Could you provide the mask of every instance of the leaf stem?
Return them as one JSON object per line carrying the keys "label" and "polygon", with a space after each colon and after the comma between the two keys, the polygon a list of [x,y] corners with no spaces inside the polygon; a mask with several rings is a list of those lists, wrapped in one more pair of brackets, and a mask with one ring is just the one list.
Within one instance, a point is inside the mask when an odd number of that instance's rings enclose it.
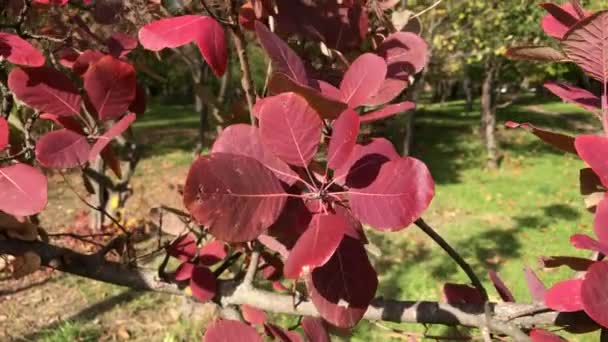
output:
{"label": "leaf stem", "polygon": [[414,223],[436,243],[453,259],[469,278],[471,282],[480,293],[485,301],[488,301],[488,295],[486,290],[472,268],[458,253],[450,244],[446,241],[430,226],[421,218],[417,219]]}

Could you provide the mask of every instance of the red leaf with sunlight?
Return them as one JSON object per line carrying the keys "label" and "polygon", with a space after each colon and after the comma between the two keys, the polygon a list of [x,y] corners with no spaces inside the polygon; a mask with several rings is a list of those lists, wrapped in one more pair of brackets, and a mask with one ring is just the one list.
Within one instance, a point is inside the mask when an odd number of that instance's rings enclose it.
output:
{"label": "red leaf with sunlight", "polygon": [[345,236],[331,259],[324,265],[315,269],[312,273],[306,276],[306,284],[312,301],[322,317],[331,324],[343,328],[354,327],[363,316],[375,294],[378,283],[376,272],[370,263],[362,243],[355,239]]}
{"label": "red leaf with sunlight", "polygon": [[175,272],[174,277],[175,281],[182,281],[189,280],[192,276],[193,271],[195,267],[195,265],[191,263],[186,261],[187,262],[182,262],[177,268]]}
{"label": "red leaf with sunlight", "polygon": [[27,216],[39,213],[44,209],[47,203],[47,178],[37,169],[25,164],[14,164],[6,167],[0,168],[0,210],[8,214],[16,216]]}
{"label": "red leaf with sunlight", "polygon": [[568,58],[574,62],[586,72],[590,76],[603,83],[608,82],[608,37],[608,11],[601,11],[579,22],[571,28],[565,36],[562,43],[563,49]]}
{"label": "red leaf with sunlight", "polygon": [[284,267],[284,273],[287,278],[297,278],[312,271],[317,267],[324,265],[334,253],[338,247],[346,230],[349,223],[344,216],[335,214],[318,214],[313,216],[308,228],[300,237],[297,241],[295,245],[291,250]]}
{"label": "red leaf with sunlight", "polygon": [[292,165],[306,167],[311,161],[318,149],[322,132],[322,121],[317,112],[301,97],[293,93],[286,93],[266,99],[265,103],[259,115],[260,139],[265,146],[277,156],[287,163]]}
{"label": "red leaf with sunlight", "polygon": [[499,276],[498,273],[493,270],[488,270],[489,277],[498,293],[503,301],[508,302],[516,302],[516,301],[512,293],[506,285]]}
{"label": "red leaf with sunlight", "polygon": [[388,105],[383,108],[367,113],[361,116],[361,122],[364,123],[368,122],[372,122],[392,116],[396,114],[405,112],[411,110],[415,109],[416,106],[415,103],[408,101],[399,103]]}
{"label": "red leaf with sunlight", "polygon": [[404,80],[393,78],[387,78],[383,83],[377,93],[373,96],[367,99],[364,104],[366,106],[377,106],[385,104],[392,101],[398,96],[407,88],[409,84],[409,80]]}
{"label": "red leaf with sunlight", "polygon": [[209,227],[210,232],[218,239],[229,242],[243,242],[255,239],[277,220],[286,201],[287,195],[284,191],[279,181],[270,170],[253,158],[238,155],[222,153],[215,153],[198,158],[192,165],[188,174],[184,189],[184,203],[186,207],[198,223]]}
{"label": "red leaf with sunlight", "polygon": [[608,246],[608,194],[604,194],[604,197],[597,206],[595,213],[593,226],[595,234],[600,242]]}
{"label": "red leaf with sunlight", "polygon": [[271,77],[268,84],[269,93],[274,94],[279,94],[289,92],[293,92],[303,97],[308,102],[310,106],[316,110],[319,115],[324,119],[336,119],[348,106],[340,100],[338,100],[323,94],[318,90],[305,85],[303,85],[293,80],[283,73],[274,73]]}
{"label": "red leaf with sunlight", "polygon": [[264,330],[267,336],[268,336],[273,340],[277,340],[283,342],[304,342],[301,337],[297,332],[293,331],[288,331],[278,326],[271,323],[265,323],[264,326]]}
{"label": "red leaf with sunlight", "polygon": [[292,186],[299,177],[288,165],[269,151],[260,141],[260,131],[257,127],[245,124],[236,124],[228,127],[221,132],[214,142],[211,152],[214,153],[221,152],[247,156],[257,160],[273,172],[278,179]]}
{"label": "red leaf with sunlight", "polygon": [[194,297],[200,301],[205,302],[211,300],[215,295],[217,288],[217,283],[216,278],[212,271],[206,267],[196,266],[192,271],[190,279],[190,288]]}
{"label": "red leaf with sunlight", "polygon": [[101,120],[108,120],[115,119],[127,111],[130,105],[135,98],[136,88],[136,76],[134,67],[128,63],[119,60],[111,56],[105,56],[90,66],[84,76],[84,87],[95,110]]}
{"label": "red leaf with sunlight", "polygon": [[93,64],[100,60],[103,57],[107,55],[97,50],[85,50],[75,61],[72,67],[72,71],[77,74],[81,76],[85,74],[91,64]]}
{"label": "red leaf with sunlight", "polygon": [[591,112],[595,112],[601,108],[601,101],[599,97],[588,91],[565,83],[555,82],[545,82],[544,87],[563,100],[577,105]]}
{"label": "red leaf with sunlight", "polygon": [[340,101],[341,101],[342,97],[340,90],[331,84],[322,80],[314,80],[313,83],[314,83],[314,87],[318,89],[323,95],[335,100]]}
{"label": "red leaf with sunlight", "polygon": [[567,2],[560,6],[552,3],[544,3],[540,5],[550,13],[545,15],[542,20],[541,25],[546,34],[557,39],[563,39],[569,29],[577,23],[582,17],[577,12],[571,2]]}
{"label": "red leaf with sunlight", "polygon": [[380,89],[383,84],[386,77],[387,68],[386,63],[381,57],[370,53],[365,53],[358,57],[350,66],[346,72],[340,84],[340,91],[344,102],[348,104],[349,108],[355,108],[365,103],[366,100],[376,94]]}
{"label": "red leaf with sunlight", "polygon": [[608,160],[605,155],[608,155],[608,138],[595,135],[578,135],[575,140],[575,147],[578,154],[593,170],[600,178],[603,185],[608,187]]}
{"label": "red leaf with sunlight", "polygon": [[263,342],[262,338],[254,328],[240,321],[220,319],[208,326],[203,337],[203,342]]}
{"label": "red leaf with sunlight", "polygon": [[532,329],[530,332],[530,337],[532,341],[533,342],[568,342],[557,335],[541,329]]}
{"label": "red leaf with sunlight", "polygon": [[45,120],[49,120],[61,127],[65,128],[82,135],[85,135],[85,133],[80,122],[74,117],[59,116],[54,114],[46,113],[41,113],[40,118]]}
{"label": "red leaf with sunlight", "polygon": [[244,320],[251,324],[256,324],[261,325],[265,324],[267,320],[267,316],[265,312],[249,305],[244,304],[240,306],[241,308],[241,312],[243,316]]}
{"label": "red leaf with sunlight", "polygon": [[46,67],[24,69],[16,68],[11,71],[8,78],[8,86],[17,98],[29,106],[41,112],[47,112],[61,116],[68,116],[79,115],[81,102],[81,97],[78,90],[69,78],[62,73],[54,69]]}
{"label": "red leaf with sunlight", "polygon": [[429,58],[427,43],[419,35],[409,32],[397,32],[390,35],[382,42],[378,48],[378,54],[384,58],[388,67],[387,74],[388,78],[395,78],[403,80],[410,76],[419,72],[427,65]]}
{"label": "red leaf with sunlight", "polygon": [[547,290],[545,286],[534,271],[529,268],[525,268],[524,273],[525,271],[525,276],[529,292],[532,298],[535,302],[542,303],[544,302],[545,295]]}
{"label": "red leaf with sunlight", "polygon": [[301,324],[305,334],[309,341],[322,342],[330,342],[329,334],[327,332],[324,321],[322,319],[315,317],[308,316],[303,318]]}
{"label": "red leaf with sunlight", "polygon": [[224,259],[227,255],[227,248],[226,244],[220,241],[214,240],[204,245],[199,251],[199,262],[206,266],[212,266],[218,263]]}
{"label": "red leaf with sunlight", "polygon": [[10,131],[8,122],[7,121],[4,117],[0,116],[0,151],[4,150],[8,145],[9,143],[9,135]]}
{"label": "red leaf with sunlight", "polygon": [[475,288],[468,285],[463,284],[445,283],[443,289],[443,294],[446,302],[452,305],[473,304],[483,304],[485,301],[483,295]]}
{"label": "red leaf with sunlight", "polygon": [[72,69],[74,64],[80,55],[80,53],[74,49],[70,47],[63,47],[57,52],[56,53],[56,58],[61,65],[69,69]]}
{"label": "red leaf with sunlight", "polygon": [[583,234],[575,234],[570,237],[570,242],[575,248],[599,252],[605,255],[608,255],[608,245],[602,243],[594,239],[587,235]]}
{"label": "red leaf with sunlight", "polygon": [[184,261],[194,258],[196,255],[198,250],[195,238],[192,234],[186,234],[176,239],[172,244],[168,246],[167,251],[168,254],[181,260]]}
{"label": "red leaf with sunlight", "polygon": [[565,152],[572,153],[576,154],[575,142],[575,138],[571,136],[560,133],[548,131],[534,126],[528,123],[522,123],[522,124],[510,121],[505,123],[505,127],[514,128],[521,128],[526,130],[530,132],[546,143],[556,148]]}
{"label": "red leaf with sunlight", "polygon": [[307,229],[314,214],[320,212],[320,210],[313,210],[311,203],[316,205],[319,201],[309,201],[305,203],[302,198],[290,197],[287,201],[284,208],[276,222],[269,228],[268,234],[276,238],[276,241],[267,241],[272,243],[271,250],[278,252],[286,258],[287,256],[286,250],[291,249],[295,244],[300,235]]}
{"label": "red leaf with sunlight", "polygon": [[24,66],[35,67],[39,67],[45,65],[45,57],[40,51],[25,40],[16,35],[4,32],[0,32],[0,59],[5,59],[11,63]]}
{"label": "red leaf with sunlight", "polygon": [[120,32],[116,32],[110,36],[106,42],[108,49],[109,53],[113,56],[117,58],[121,58],[127,55],[138,46],[138,42],[136,38],[128,34]]}
{"label": "red leaf with sunlight", "polygon": [[[348,192],[352,212],[362,223],[367,224],[379,230],[394,231],[404,229],[420,217],[422,213],[429,205],[434,195],[434,182],[425,164],[415,158],[404,157],[389,161],[381,165],[376,177],[367,186],[359,188],[352,185],[361,185],[361,177],[357,177],[356,181],[347,180],[347,185],[351,186]],[[357,174],[367,176],[366,173],[370,172],[375,173],[374,165],[361,167]]]}
{"label": "red leaf with sunlight", "polygon": [[91,149],[89,155],[89,160],[94,160],[109,143],[115,138],[125,132],[136,118],[136,114],[130,113],[117,122],[113,124],[111,128],[106,131],[103,135],[99,137]]}
{"label": "red leaf with sunlight", "polygon": [[87,163],[89,154],[91,148],[87,140],[87,137],[67,129],[61,129],[59,130],[50,132],[40,137],[36,143],[36,157],[39,163],[45,167],[61,169],[75,167]]}
{"label": "red leaf with sunlight", "polygon": [[334,122],[330,141],[327,153],[327,161],[328,167],[334,170],[338,169],[347,161],[356,145],[356,142],[360,127],[360,120],[358,114],[353,110],[350,109],[343,112],[338,119]]}
{"label": "red leaf with sunlight", "polygon": [[[369,184],[369,178],[373,179],[376,175],[382,164],[386,162],[400,157],[391,142],[383,138],[373,138],[367,145],[356,145],[348,160],[340,168],[335,170],[334,180],[339,184],[350,181],[356,184],[357,176],[359,171],[366,171],[362,179],[368,179],[364,184]],[[374,172],[369,171],[373,167]]]}
{"label": "red leaf with sunlight", "polygon": [[139,40],[144,48],[153,51],[159,51],[165,48],[177,48],[195,41],[203,56],[212,69],[215,75],[219,77],[224,74],[227,66],[227,50],[224,31],[220,24],[211,17],[191,15],[182,16],[158,20],[151,23],[141,28],[138,34]]}
{"label": "red leaf with sunlight", "polygon": [[604,327],[608,327],[608,289],[606,285],[608,284],[608,263],[601,261],[593,264],[588,270],[582,283],[581,292],[581,298],[586,313],[596,322]]}
{"label": "red leaf with sunlight", "polygon": [[308,85],[309,81],[304,64],[300,58],[289,46],[289,45],[268,29],[263,23],[256,21],[255,24],[255,31],[262,46],[272,61],[273,70],[283,73],[293,80],[303,85]]}
{"label": "red leaf with sunlight", "polygon": [[574,312],[583,310],[583,305],[581,295],[582,284],[583,280],[581,279],[573,279],[559,282],[549,289],[546,293],[544,302],[547,307],[560,312]]}

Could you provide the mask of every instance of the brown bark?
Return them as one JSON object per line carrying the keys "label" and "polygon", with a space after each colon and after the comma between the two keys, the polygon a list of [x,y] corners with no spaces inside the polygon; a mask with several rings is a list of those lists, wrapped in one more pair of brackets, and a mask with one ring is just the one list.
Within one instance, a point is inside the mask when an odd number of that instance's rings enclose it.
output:
{"label": "brown bark", "polygon": [[496,114],[494,89],[495,85],[495,81],[499,66],[498,62],[491,57],[486,63],[483,83],[481,93],[481,128],[482,138],[486,151],[486,166],[490,169],[498,169],[498,145],[496,137]]}

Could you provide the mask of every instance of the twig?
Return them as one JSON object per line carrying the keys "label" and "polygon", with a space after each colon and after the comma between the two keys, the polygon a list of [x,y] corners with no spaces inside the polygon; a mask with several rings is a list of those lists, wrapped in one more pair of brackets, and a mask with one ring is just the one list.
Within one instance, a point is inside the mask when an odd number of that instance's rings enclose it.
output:
{"label": "twig", "polygon": [[231,27],[232,39],[237,52],[241,69],[241,82],[245,95],[248,107],[251,123],[255,125],[255,117],[253,114],[253,108],[256,96],[255,93],[255,86],[253,81],[248,57],[246,47],[245,39],[240,27],[236,26],[237,27]]}
{"label": "twig", "polygon": [[443,0],[438,0],[433,4],[425,9],[417,13],[410,18],[413,18],[411,19],[416,18],[422,15],[438,6]]}
{"label": "twig", "polygon": [[459,255],[457,251],[452,248],[440,235],[421,218],[420,218],[414,222],[418,227],[442,248],[459,266],[466,274],[469,278],[471,282],[477,289],[481,294],[485,302],[488,300],[488,296],[487,292],[479,279],[469,264]]}
{"label": "twig", "polygon": [[238,252],[231,255],[231,256],[224,260],[224,262],[216,269],[213,272],[216,277],[219,277],[226,270],[233,265],[236,260],[238,260],[242,254],[242,252]]}

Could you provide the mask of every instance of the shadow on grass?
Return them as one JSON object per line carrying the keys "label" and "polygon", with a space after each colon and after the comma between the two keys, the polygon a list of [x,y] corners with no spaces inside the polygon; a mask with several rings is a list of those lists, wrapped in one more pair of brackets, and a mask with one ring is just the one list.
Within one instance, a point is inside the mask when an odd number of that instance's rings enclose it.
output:
{"label": "shadow on grass", "polygon": [[[484,167],[485,153],[479,132],[480,118],[478,103],[470,112],[465,110],[464,101],[453,101],[441,106],[434,105],[424,106],[416,112],[414,131],[413,156],[422,159],[429,167],[437,184],[459,183],[462,171]],[[502,154],[533,156],[541,158],[547,154],[564,154],[521,130],[504,128],[505,121],[529,122],[539,127],[574,134],[588,131],[597,126],[596,120],[592,114],[580,111],[574,107],[544,98],[527,98],[518,104],[499,110],[497,119],[499,144]],[[404,122],[403,116],[398,116],[374,127],[373,135],[386,135],[397,147],[401,148]]]}

